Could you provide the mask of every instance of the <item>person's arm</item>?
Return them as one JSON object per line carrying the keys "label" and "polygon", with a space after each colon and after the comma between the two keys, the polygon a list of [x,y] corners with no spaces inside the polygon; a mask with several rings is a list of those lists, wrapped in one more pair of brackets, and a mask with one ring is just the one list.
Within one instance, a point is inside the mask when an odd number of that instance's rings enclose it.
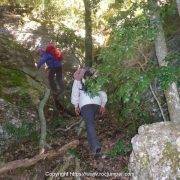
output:
{"label": "person's arm", "polygon": [[101,103],[100,107],[101,105],[100,110],[100,114],[102,114],[103,115],[105,111],[105,106],[107,102],[107,95],[104,91],[100,91],[99,95],[100,95]]}
{"label": "person's arm", "polygon": [[61,51],[60,58],[59,57],[60,61],[63,61],[64,57],[63,53]]}
{"label": "person's arm", "polygon": [[84,75],[85,71],[85,69],[83,68],[79,69],[74,73],[74,79],[78,81],[80,81]]}
{"label": "person's arm", "polygon": [[38,63],[37,62],[37,66],[38,70],[47,60],[47,57],[44,55],[42,55]]}
{"label": "person's arm", "polygon": [[79,115],[79,97],[81,82],[80,81],[74,80],[73,87],[72,88],[71,99],[71,103],[74,105],[76,114]]}

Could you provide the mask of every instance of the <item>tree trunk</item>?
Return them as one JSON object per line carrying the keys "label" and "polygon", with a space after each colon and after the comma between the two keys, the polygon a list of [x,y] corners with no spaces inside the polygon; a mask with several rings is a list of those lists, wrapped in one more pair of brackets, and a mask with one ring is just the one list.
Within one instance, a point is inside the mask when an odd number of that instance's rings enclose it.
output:
{"label": "tree trunk", "polygon": [[[180,121],[180,101],[178,92],[177,87],[175,82],[173,82],[167,89],[165,92],[166,101],[167,101],[168,108],[170,119],[171,121],[175,122]],[[160,21],[160,17],[158,13],[156,11],[152,17],[152,19],[154,19],[158,22],[159,22],[157,26],[158,30],[157,36],[155,40],[155,45],[156,55],[158,60],[159,66],[167,66],[167,64],[165,61],[165,57],[167,56],[168,52],[166,43],[165,38],[165,37],[162,25]]]}
{"label": "tree trunk", "polygon": [[176,0],[178,12],[180,17],[180,0]]}
{"label": "tree trunk", "polygon": [[92,55],[92,27],[91,12],[91,4],[90,0],[82,0],[84,1],[85,13],[85,65],[91,67],[92,65],[93,58]]}

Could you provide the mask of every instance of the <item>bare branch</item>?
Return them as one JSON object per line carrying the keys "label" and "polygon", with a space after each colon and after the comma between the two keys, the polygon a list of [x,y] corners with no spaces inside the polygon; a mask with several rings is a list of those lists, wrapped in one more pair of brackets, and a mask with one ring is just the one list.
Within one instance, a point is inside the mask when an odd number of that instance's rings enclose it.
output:
{"label": "bare branch", "polygon": [[[161,105],[158,99],[158,98],[153,90],[152,86],[150,83],[149,87],[152,94],[157,103],[162,116],[164,121],[166,121],[166,117],[165,116]],[[146,56],[143,52],[142,50],[138,49],[138,50],[144,58],[145,62],[146,65],[148,61]],[[139,62],[138,63],[141,68],[144,73],[145,71],[143,65]]]}
{"label": "bare branch", "polygon": [[58,128],[54,131],[61,131],[66,132],[73,128],[74,127],[81,123],[82,120],[80,119],[79,121],[74,123],[65,129],[61,128]]}

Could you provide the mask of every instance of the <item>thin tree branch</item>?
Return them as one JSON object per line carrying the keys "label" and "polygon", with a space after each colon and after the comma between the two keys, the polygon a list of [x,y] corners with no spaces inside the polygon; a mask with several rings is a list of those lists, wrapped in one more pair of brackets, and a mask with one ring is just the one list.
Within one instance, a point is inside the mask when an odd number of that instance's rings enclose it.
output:
{"label": "thin tree branch", "polygon": [[81,123],[82,120],[80,119],[79,121],[74,123],[65,129],[61,128],[58,128],[55,130],[56,132],[59,131],[67,132],[68,131],[74,127]]}
{"label": "thin tree branch", "polygon": [[78,133],[77,131],[78,136],[80,136],[82,132],[83,129],[85,129],[85,121],[82,119],[78,129]]}
{"label": "thin tree branch", "polygon": [[156,101],[160,110],[162,116],[164,121],[167,121],[165,116],[161,105],[155,93],[152,88],[151,83],[150,86],[149,86],[154,98]]}
{"label": "thin tree branch", "polygon": [[[164,121],[166,121],[166,117],[165,116],[161,105],[154,91],[153,90],[152,85],[151,87],[151,83],[149,86],[150,90],[151,91],[153,96],[157,103],[162,116]],[[138,63],[141,68],[143,72],[145,72],[144,68],[140,62],[138,62]],[[143,54],[145,53],[140,52],[144,55],[143,56],[146,60],[147,63],[147,57]]]}

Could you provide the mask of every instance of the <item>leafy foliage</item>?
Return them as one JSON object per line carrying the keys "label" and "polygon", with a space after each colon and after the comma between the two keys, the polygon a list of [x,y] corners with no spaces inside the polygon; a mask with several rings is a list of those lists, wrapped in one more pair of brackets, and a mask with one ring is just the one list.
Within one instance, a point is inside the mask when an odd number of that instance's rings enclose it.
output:
{"label": "leafy foliage", "polygon": [[[85,85],[87,89],[87,93],[92,97],[97,95],[99,90],[106,89],[108,96],[109,112],[112,112],[120,124],[124,124],[129,123],[128,129],[125,133],[130,137],[134,135],[141,124],[152,122],[148,110],[145,105],[144,98],[145,94],[148,90],[150,85],[156,80],[160,85],[163,91],[173,82],[179,81],[180,71],[176,65],[180,58],[179,53],[174,52],[169,54],[166,58],[169,66],[159,68],[155,58],[148,54],[152,51],[157,31],[156,27],[159,22],[156,20],[149,19],[152,12],[157,10],[153,4],[154,0],[147,1],[143,0],[134,1],[128,0],[119,0],[115,1],[111,0],[107,0],[107,5],[104,0],[92,0],[92,7],[93,11],[92,15],[93,25],[92,23],[94,43],[97,49],[101,49],[100,55],[93,51],[94,55],[99,57],[94,66],[98,70],[100,75],[94,79],[87,79]],[[83,59],[84,47],[84,10],[83,1],[76,0],[72,2],[64,0],[46,0],[42,1],[38,0],[31,1],[17,0],[16,5],[24,7],[30,5],[34,9],[38,9],[37,13],[43,25],[47,26],[52,31],[48,31],[52,34],[52,40],[58,42],[61,47],[69,50],[77,55],[77,57]],[[177,16],[175,2],[170,0],[162,1],[160,8],[161,19],[165,28],[168,37],[176,31],[178,25],[168,26],[169,19],[171,16],[171,24],[174,19],[172,17]],[[2,77],[6,77],[12,81],[6,83],[10,86],[22,86],[26,88],[24,78],[18,73],[9,73],[0,68],[0,88],[4,87],[1,82],[6,80]],[[110,157],[115,157],[121,154],[125,154],[130,150],[123,141],[119,140],[114,147],[109,153]],[[11,133],[22,138],[28,136],[27,131],[29,130],[29,126],[24,125],[18,130],[10,125],[8,127]],[[51,122],[52,129],[64,123],[62,119],[56,119]],[[99,47],[96,42],[96,35],[100,40],[102,35],[104,39],[103,46]],[[22,92],[23,101],[28,103],[27,94]],[[3,0],[3,3],[12,3],[13,1],[7,0]],[[16,46],[10,42],[9,47]],[[70,153],[77,154],[73,149]],[[104,11],[102,7],[106,7]]]}
{"label": "leafy foliage", "polygon": [[120,155],[125,155],[129,152],[130,152],[132,148],[131,147],[130,145],[126,145],[122,140],[118,140],[115,145],[107,154],[108,156],[114,158]]}
{"label": "leafy foliage", "polygon": [[[140,122],[141,115],[140,111],[146,111],[143,100],[144,94],[155,79],[159,81],[162,89],[166,89],[170,83],[178,81],[179,73],[179,69],[177,66],[171,65],[159,68],[151,56],[145,54],[152,48],[157,31],[156,29],[157,21],[152,22],[149,17],[149,12],[155,11],[153,4],[142,1],[131,3],[125,7],[123,1],[118,1],[115,3],[117,8],[116,15],[109,19],[109,25],[112,29],[112,31],[107,46],[102,49],[100,56],[101,64],[95,66],[100,72],[102,78],[109,82],[104,85],[108,91],[109,97],[110,107],[112,111],[120,111],[120,113],[116,113],[118,119],[128,119],[128,121],[132,120]],[[174,2],[167,2],[166,12],[168,8],[168,14],[174,13],[173,7],[171,4]],[[164,14],[164,5],[162,5],[162,14]],[[177,58],[177,54],[175,58],[170,58],[173,62]],[[135,126],[139,126],[138,122]],[[147,116],[148,113],[144,112]],[[133,117],[131,115],[133,111]]]}
{"label": "leafy foliage", "polygon": [[91,97],[99,96],[98,95],[100,90],[101,91],[103,87],[103,86],[106,82],[107,80],[102,78],[92,77],[86,79],[84,84],[85,88],[85,92]]}

